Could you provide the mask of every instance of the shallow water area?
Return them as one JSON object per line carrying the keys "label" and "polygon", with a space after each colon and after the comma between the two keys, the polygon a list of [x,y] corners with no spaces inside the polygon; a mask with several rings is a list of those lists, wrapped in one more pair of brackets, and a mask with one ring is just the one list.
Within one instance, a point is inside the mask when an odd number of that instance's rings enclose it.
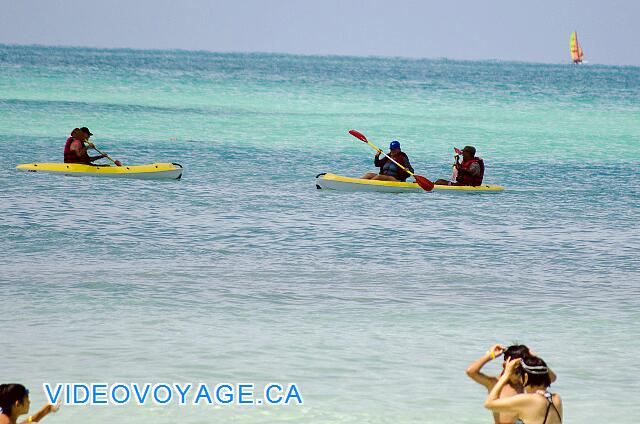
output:
{"label": "shallow water area", "polygon": [[[496,342],[530,344],[560,376],[552,388],[565,399],[565,423],[609,422],[632,423],[640,416],[640,407],[632,399],[640,386],[630,368],[640,350],[640,287],[639,162],[629,155],[640,139],[640,68],[361,58],[0,46],[0,243],[0,285],[5,301],[0,323],[5,332],[3,380],[20,381],[31,389],[34,408],[43,403],[42,382],[208,382],[298,383],[304,406],[189,406],[63,407],[55,420],[73,424],[87,421],[200,423],[214,419],[239,422],[491,423],[491,415],[481,406],[487,392],[467,378],[464,368]],[[357,177],[373,169],[373,150],[346,133],[355,127],[381,148],[398,138],[417,172],[433,180],[450,176],[453,146],[475,145],[487,164],[486,182],[508,187],[501,193],[341,193],[315,189],[314,176],[322,171]],[[162,182],[69,177],[17,172],[17,163],[60,161],[67,132],[84,124],[93,130],[96,146],[128,164],[176,161],[186,167],[182,180]]]}

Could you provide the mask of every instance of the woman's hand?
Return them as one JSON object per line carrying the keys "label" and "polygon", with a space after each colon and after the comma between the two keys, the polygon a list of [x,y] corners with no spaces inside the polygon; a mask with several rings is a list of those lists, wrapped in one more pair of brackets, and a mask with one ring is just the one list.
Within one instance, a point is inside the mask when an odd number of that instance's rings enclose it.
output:
{"label": "woman's hand", "polygon": [[487,354],[493,359],[494,359],[502,354],[503,354],[506,349],[503,345],[499,344],[495,344],[488,350]]}
{"label": "woman's hand", "polygon": [[520,360],[519,358],[515,358],[513,359],[509,359],[505,367],[505,370],[504,374],[510,376],[514,375],[516,370],[520,365]]}

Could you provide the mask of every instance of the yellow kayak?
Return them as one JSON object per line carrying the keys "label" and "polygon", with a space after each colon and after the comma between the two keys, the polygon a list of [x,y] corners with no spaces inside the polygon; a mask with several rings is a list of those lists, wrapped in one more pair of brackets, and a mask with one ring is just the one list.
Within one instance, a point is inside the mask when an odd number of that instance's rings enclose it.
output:
{"label": "yellow kayak", "polygon": [[112,177],[123,178],[146,179],[152,180],[159,179],[180,179],[183,171],[183,167],[176,163],[158,163],[142,165],[128,166],[92,165],[69,163],[31,163],[17,165],[16,169],[32,172],[54,173],[75,176]]}
{"label": "yellow kayak", "polygon": [[[316,176],[316,188],[353,192],[361,191],[384,192],[398,193],[405,192],[425,192],[417,183],[411,182],[398,182],[374,180],[347,177],[329,173],[321,173]],[[504,186],[483,184],[479,186],[457,186],[435,185],[434,190],[460,191],[467,192],[492,192],[504,190]]]}

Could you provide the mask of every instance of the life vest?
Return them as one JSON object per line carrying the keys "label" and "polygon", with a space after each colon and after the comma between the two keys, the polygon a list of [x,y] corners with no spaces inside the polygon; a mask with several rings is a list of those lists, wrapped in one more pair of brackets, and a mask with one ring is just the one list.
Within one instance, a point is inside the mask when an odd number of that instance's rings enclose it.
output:
{"label": "life vest", "polygon": [[[374,161],[375,165],[380,167],[380,174],[385,175],[391,176],[395,178],[400,181],[404,181],[411,175],[403,170],[390,160],[385,157],[381,159],[376,158]],[[397,162],[406,167],[410,166],[408,156],[403,152],[401,152],[401,156],[397,159],[395,159]]]}
{"label": "life vest", "polygon": [[[473,186],[479,186],[482,184],[484,173],[484,163],[482,159],[477,157],[473,157],[475,158],[468,160],[461,163],[458,169],[458,173],[456,183],[460,185]],[[474,163],[478,163],[480,167],[480,174],[476,176],[470,173],[469,170]]]}
{"label": "life vest", "polygon": [[64,163],[81,163],[90,164],[90,158],[86,152],[86,150],[82,156],[78,156],[75,151],[71,151],[71,146],[74,141],[80,141],[73,137],[69,137],[66,142],[64,149]]}
{"label": "life vest", "polygon": [[394,163],[389,160],[387,160],[381,169],[381,174],[391,176],[397,179],[399,178],[399,174],[400,168]]}

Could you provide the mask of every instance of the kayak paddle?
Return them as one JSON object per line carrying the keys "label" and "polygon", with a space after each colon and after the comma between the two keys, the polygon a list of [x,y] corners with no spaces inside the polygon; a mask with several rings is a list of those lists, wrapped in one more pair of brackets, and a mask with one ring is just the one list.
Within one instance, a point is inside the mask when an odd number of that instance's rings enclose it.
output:
{"label": "kayak paddle", "polygon": [[420,187],[426,191],[431,191],[434,187],[434,183],[422,176],[415,174],[406,168],[390,157],[375,145],[368,141],[366,137],[361,133],[355,130],[350,130],[348,133],[355,137],[367,144],[382,154],[406,172],[413,176],[416,182]]}
{"label": "kayak paddle", "polygon": [[93,149],[97,151],[99,154],[103,155],[117,166],[122,166],[122,164],[119,160],[115,160],[109,156],[109,155],[102,152],[94,145],[93,144]]}
{"label": "kayak paddle", "polygon": [[86,143],[90,144],[92,148],[102,155],[107,158],[117,166],[122,166],[122,163],[111,158],[109,155],[102,152],[91,142],[90,143],[89,138],[92,134],[88,133],[88,128],[84,127],[82,129],[76,128],[71,132],[71,136],[76,139],[82,142],[83,144]]}

